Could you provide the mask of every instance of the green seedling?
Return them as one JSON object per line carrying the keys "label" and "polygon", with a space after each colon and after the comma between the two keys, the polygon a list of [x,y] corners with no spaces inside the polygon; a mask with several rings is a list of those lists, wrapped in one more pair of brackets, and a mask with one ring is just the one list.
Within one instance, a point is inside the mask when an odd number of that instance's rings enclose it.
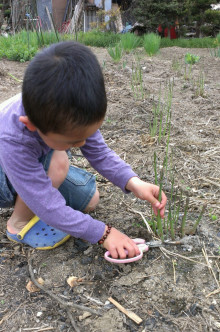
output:
{"label": "green seedling", "polygon": [[140,99],[139,98],[143,100],[144,98],[143,81],[143,79],[142,68],[139,61],[139,59],[136,64],[132,63],[132,69],[131,86],[132,90],[136,99]]}
{"label": "green seedling", "polygon": [[180,62],[175,58],[172,60],[172,69],[178,72],[178,73],[181,72],[181,68],[182,66]]}
{"label": "green seedling", "polygon": [[194,234],[195,233],[198,226],[204,213],[207,206],[208,205],[204,204],[201,211],[199,216],[194,225],[192,230],[192,234]]}
{"label": "green seedling", "polygon": [[184,70],[184,80],[190,80],[191,78],[192,68],[192,64],[190,64],[189,69],[187,65],[185,65]]}
{"label": "green seedling", "polygon": [[198,62],[199,62],[200,58],[199,56],[194,55],[190,53],[188,53],[186,54],[184,60],[185,58],[185,63],[188,64],[192,65]]}
{"label": "green seedling", "polygon": [[122,68],[125,69],[127,64],[127,61],[123,61]]}
{"label": "green seedling", "polygon": [[216,221],[218,219],[217,215],[209,215],[211,220],[214,221]]}
{"label": "green seedling", "polygon": [[184,213],[181,224],[181,237],[183,238],[185,235],[185,227],[187,214],[188,210],[189,202],[189,197],[187,197],[186,199],[185,210],[184,208]]}
{"label": "green seedling", "polygon": [[199,77],[194,82],[195,90],[195,94],[197,98],[199,96],[204,97],[205,95],[205,87],[204,89],[205,84],[205,80],[204,73],[200,72]]}
{"label": "green seedling", "polygon": [[22,80],[20,80],[10,73],[7,73],[10,77],[17,81],[17,82],[22,83]]}
{"label": "green seedling", "polygon": [[[164,237],[163,230],[162,222],[159,210],[157,216],[157,228],[158,234],[162,241],[163,241]],[[161,202],[162,196],[162,186],[163,178],[164,172],[163,174],[163,170],[162,168],[160,176],[159,191],[158,201]]]}

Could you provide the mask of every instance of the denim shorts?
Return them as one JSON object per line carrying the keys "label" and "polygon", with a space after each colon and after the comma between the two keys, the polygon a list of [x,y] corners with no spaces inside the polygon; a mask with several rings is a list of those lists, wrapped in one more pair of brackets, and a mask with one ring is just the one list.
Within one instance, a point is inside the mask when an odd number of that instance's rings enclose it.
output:
{"label": "denim shorts", "polygon": [[[83,211],[85,209],[95,193],[96,189],[95,177],[90,173],[86,171],[76,167],[70,166],[66,179],[64,181],[58,189],[65,199],[66,200],[66,204],[76,210]],[[0,166],[0,208],[6,208],[11,207],[14,205],[17,193],[11,184],[6,175]],[[48,154],[40,158],[39,160],[43,165],[46,173],[48,171],[53,152],[51,149]]]}

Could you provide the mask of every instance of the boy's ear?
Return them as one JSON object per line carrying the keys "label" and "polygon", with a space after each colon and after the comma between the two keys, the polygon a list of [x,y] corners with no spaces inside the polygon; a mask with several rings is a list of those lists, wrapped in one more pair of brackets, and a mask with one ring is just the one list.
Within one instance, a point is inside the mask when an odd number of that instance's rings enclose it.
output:
{"label": "boy's ear", "polygon": [[23,123],[29,130],[34,132],[34,131],[38,130],[37,129],[31,122],[27,116],[20,116],[19,119],[19,121]]}

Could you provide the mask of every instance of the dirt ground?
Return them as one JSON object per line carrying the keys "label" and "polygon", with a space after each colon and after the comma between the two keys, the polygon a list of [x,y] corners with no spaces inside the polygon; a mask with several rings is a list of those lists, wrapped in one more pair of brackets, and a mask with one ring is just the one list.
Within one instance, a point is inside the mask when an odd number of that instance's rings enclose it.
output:
{"label": "dirt ground", "polygon": [[[118,65],[113,62],[105,49],[93,49],[99,60],[104,72],[108,99],[108,109],[102,132],[107,142],[124,160],[130,164],[143,180],[154,182],[154,152],[156,152],[158,170],[162,167],[169,135],[164,135],[160,141],[158,135],[150,136],[150,124],[154,123],[153,106],[160,99],[160,105],[166,107],[169,84],[173,83],[172,114],[168,155],[168,170],[164,177],[163,188],[170,202],[172,173],[174,177],[174,188],[177,193],[183,192],[177,227],[183,218],[186,195],[189,196],[189,208],[186,220],[186,233],[198,217],[203,205],[208,205],[195,235],[186,235],[184,244],[162,248],[151,248],[139,261],[129,264],[110,264],[103,258],[104,250],[98,245],[91,245],[78,239],[71,239],[64,245],[52,251],[38,251],[9,242],[5,236],[6,222],[12,209],[0,209],[0,331],[9,332],[38,331],[139,332],[156,331],[220,331],[220,167],[220,59],[212,57],[207,49],[183,49],[174,47],[162,49],[157,56],[150,58],[140,50],[135,54],[126,54]],[[122,231],[133,237],[149,238],[143,219],[151,220],[151,212],[149,204],[139,200],[131,195],[125,195],[105,179],[97,174],[97,184],[100,191],[100,204],[93,214],[95,218],[111,223]],[[18,63],[0,60],[0,103],[20,91],[23,74],[28,63]],[[139,325],[108,301],[109,296],[115,299],[125,308],[133,312],[143,320]],[[36,281],[40,276],[44,281],[43,290],[36,292],[29,292],[25,287],[31,278],[30,271]],[[200,56],[200,61],[191,67],[184,64],[184,55],[188,52]],[[71,162],[93,172],[85,159],[73,155]],[[72,289],[66,282],[69,276],[80,278]],[[67,307],[67,301],[89,308],[85,310]],[[143,76],[132,77],[132,69]],[[96,310],[96,314],[87,312],[90,309]],[[78,155],[81,151],[72,151]],[[176,235],[177,240],[179,235],[177,228]],[[174,194],[172,200],[175,208]]]}

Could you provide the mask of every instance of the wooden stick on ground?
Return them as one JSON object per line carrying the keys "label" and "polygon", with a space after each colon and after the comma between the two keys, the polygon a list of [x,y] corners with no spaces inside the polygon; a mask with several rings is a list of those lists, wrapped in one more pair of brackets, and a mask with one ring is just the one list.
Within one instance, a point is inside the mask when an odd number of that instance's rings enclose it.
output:
{"label": "wooden stick on ground", "polygon": [[122,312],[135,322],[135,323],[140,324],[142,321],[142,319],[134,313],[131,311],[126,310],[126,309],[115,300],[111,297],[109,297],[108,300],[112,303]]}

